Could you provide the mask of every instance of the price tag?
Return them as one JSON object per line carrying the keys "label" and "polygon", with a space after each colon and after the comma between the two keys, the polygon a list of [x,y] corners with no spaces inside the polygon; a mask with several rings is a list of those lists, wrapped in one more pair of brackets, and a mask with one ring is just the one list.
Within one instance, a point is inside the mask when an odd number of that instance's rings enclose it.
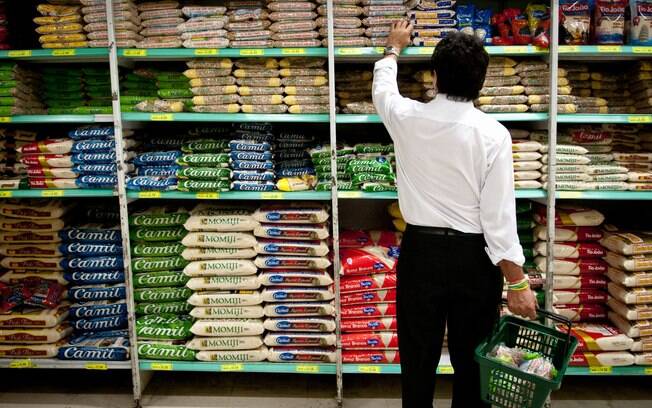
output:
{"label": "price tag", "polygon": [[612,367],[608,366],[598,366],[594,367],[589,367],[589,372],[592,374],[611,374],[612,372]]}
{"label": "price tag", "polygon": [[206,56],[210,55],[211,56],[218,55],[219,52],[218,49],[195,49],[194,51],[194,55],[201,56]]}
{"label": "price tag", "polygon": [[123,55],[127,57],[143,57],[147,56],[147,50],[145,49],[127,49],[123,51]]}
{"label": "price tag", "polygon": [[264,54],[264,50],[262,49],[241,49],[239,53],[242,56],[263,56]]}
{"label": "price tag", "polygon": [[644,371],[645,375],[652,375],[652,367],[646,367]]}
{"label": "price tag", "polygon": [[52,56],[72,56],[76,55],[76,50],[74,49],[57,49],[52,51]]}
{"label": "price tag", "polygon": [[238,371],[244,371],[244,365],[239,363],[235,363],[231,364],[222,364],[221,367],[221,371],[231,371],[229,372]]}
{"label": "price tag", "polygon": [[197,193],[196,194],[196,198],[199,199],[219,199],[219,193],[217,192],[199,192]]}
{"label": "price tag", "polygon": [[575,53],[580,52],[580,46],[574,45],[566,45],[564,46],[559,46],[559,53]]}
{"label": "price tag", "polygon": [[315,365],[311,365],[301,364],[296,366],[296,372],[301,373],[319,373],[319,366]]}
{"label": "price tag", "polygon": [[86,369],[91,370],[108,370],[108,367],[106,363],[86,363],[85,366]]}
{"label": "price tag", "polygon": [[169,113],[160,113],[156,114],[151,114],[150,116],[150,120],[153,121],[171,121],[175,120],[173,114]]}
{"label": "price tag", "polygon": [[632,47],[632,53],[645,54],[652,54],[652,47],[638,46]]}
{"label": "price tag", "polygon": [[11,191],[0,191],[0,198],[9,198],[13,196],[13,192]]}
{"label": "price tag", "polygon": [[598,53],[622,53],[622,46],[614,45],[601,45],[597,46]]}
{"label": "price tag", "polygon": [[159,191],[143,191],[138,193],[138,198],[160,198],[161,196],[161,192]]}
{"label": "price tag", "polygon": [[432,55],[433,51],[434,51],[434,47],[418,47],[417,49],[416,47],[417,54],[424,55]]}
{"label": "price tag", "polygon": [[384,48],[382,47],[374,47],[373,50],[374,53],[377,54],[384,54]]}
{"label": "price tag", "polygon": [[307,51],[303,48],[284,48],[282,49],[281,50],[281,54],[284,55],[305,55]]}
{"label": "price tag", "polygon": [[527,53],[529,52],[529,47],[527,46],[507,46],[503,48],[506,53],[516,54],[520,54]]}
{"label": "price tag", "polygon": [[3,116],[1,117],[0,118],[0,123],[8,123],[12,122],[12,117],[8,116]]}
{"label": "price tag", "polygon": [[453,367],[451,366],[443,366],[439,367],[439,373],[442,374],[453,374],[454,372]]}
{"label": "price tag", "polygon": [[340,198],[361,198],[362,196],[362,192],[360,191],[342,191],[337,193]]}
{"label": "price tag", "polygon": [[65,193],[64,190],[44,190],[41,192],[41,196],[44,197],[63,197]]}
{"label": "price tag", "polygon": [[30,50],[11,50],[13,51],[8,51],[8,57],[17,57],[15,58],[24,57],[31,57],[32,55],[32,51]]}
{"label": "price tag", "polygon": [[151,363],[151,369],[157,371],[172,371],[173,369],[173,364],[171,363]]}
{"label": "price tag", "polygon": [[31,360],[27,359],[24,359],[20,360],[15,360],[10,362],[9,367],[10,368],[31,368],[35,367],[35,365]]}
{"label": "price tag", "polygon": [[358,368],[358,372],[363,373],[370,373],[377,374],[381,373],[381,368],[380,366],[366,365],[359,365]]}
{"label": "price tag", "polygon": [[363,53],[363,48],[340,48],[336,51],[338,55],[362,55]]}
{"label": "price tag", "polygon": [[561,199],[578,199],[582,198],[582,192],[576,191],[562,191],[558,192],[558,197]]}
{"label": "price tag", "polygon": [[632,116],[628,116],[628,122],[631,123],[652,123],[652,115],[630,115]]}
{"label": "price tag", "polygon": [[260,197],[262,199],[267,199],[271,200],[278,199],[282,199],[284,198],[284,194],[280,192],[261,192]]}

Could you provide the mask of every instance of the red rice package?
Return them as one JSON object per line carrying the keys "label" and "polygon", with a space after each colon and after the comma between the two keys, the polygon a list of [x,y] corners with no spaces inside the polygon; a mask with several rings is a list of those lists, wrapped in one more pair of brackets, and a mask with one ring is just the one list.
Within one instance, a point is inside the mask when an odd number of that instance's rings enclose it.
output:
{"label": "red rice package", "polygon": [[624,40],[625,18],[625,10],[627,7],[627,0],[595,0],[594,15],[594,42],[597,44],[623,44]]}
{"label": "red rice package", "polygon": [[388,248],[377,246],[372,247],[356,248],[348,248],[344,249],[340,252],[341,264],[341,273],[344,275],[362,275],[382,273],[390,273],[395,271],[396,260],[390,256]]}

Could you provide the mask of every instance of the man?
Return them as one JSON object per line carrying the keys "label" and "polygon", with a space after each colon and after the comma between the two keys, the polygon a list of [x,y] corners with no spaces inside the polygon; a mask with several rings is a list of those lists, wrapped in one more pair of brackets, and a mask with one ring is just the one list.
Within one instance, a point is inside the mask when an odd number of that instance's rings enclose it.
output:
{"label": "man", "polygon": [[514,314],[535,318],[535,300],[522,270],[524,256],[517,235],[511,142],[510,134],[500,123],[475,108],[473,103],[483,85],[489,58],[480,41],[469,35],[458,33],[447,36],[436,47],[431,60],[437,97],[427,104],[401,97],[397,85],[397,63],[401,50],[409,44],[412,26],[406,22],[394,23],[388,39],[384,58],[374,65],[373,103],[394,143],[397,162],[397,182],[400,209],[408,225],[403,240],[398,266],[397,305],[403,408],[432,408],[435,380],[435,369],[439,360],[446,326],[448,330],[448,347],[454,371],[453,408],[471,408],[489,406],[481,401],[478,366],[474,359],[474,348],[490,335],[497,319],[504,277],[511,288],[507,293],[508,307]]}

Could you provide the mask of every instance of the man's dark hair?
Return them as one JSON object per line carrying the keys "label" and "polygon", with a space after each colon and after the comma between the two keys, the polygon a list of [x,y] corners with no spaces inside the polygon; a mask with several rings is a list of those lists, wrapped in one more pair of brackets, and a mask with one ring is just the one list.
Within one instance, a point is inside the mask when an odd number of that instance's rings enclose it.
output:
{"label": "man's dark hair", "polygon": [[437,44],[431,58],[431,67],[437,75],[437,92],[445,94],[454,99],[461,99],[469,102],[477,98],[485,80],[489,57],[481,41],[474,36],[462,33],[451,33]]}

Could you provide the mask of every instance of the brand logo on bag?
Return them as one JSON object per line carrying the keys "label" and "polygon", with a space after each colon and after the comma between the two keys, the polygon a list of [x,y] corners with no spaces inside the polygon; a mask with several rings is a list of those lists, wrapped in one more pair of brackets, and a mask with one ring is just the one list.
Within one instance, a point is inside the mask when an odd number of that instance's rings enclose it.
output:
{"label": "brand logo on bag", "polygon": [[284,330],[291,329],[292,327],[292,323],[288,321],[279,321],[281,322],[277,322],[276,327],[279,329]]}
{"label": "brand logo on bag", "polygon": [[289,307],[285,306],[278,306],[274,308],[275,313],[278,314],[285,314],[289,313],[290,309]]}
{"label": "brand logo on bag", "polygon": [[279,344],[282,345],[287,345],[292,343],[292,341],[290,337],[286,336],[279,336],[276,341],[278,345]]}

